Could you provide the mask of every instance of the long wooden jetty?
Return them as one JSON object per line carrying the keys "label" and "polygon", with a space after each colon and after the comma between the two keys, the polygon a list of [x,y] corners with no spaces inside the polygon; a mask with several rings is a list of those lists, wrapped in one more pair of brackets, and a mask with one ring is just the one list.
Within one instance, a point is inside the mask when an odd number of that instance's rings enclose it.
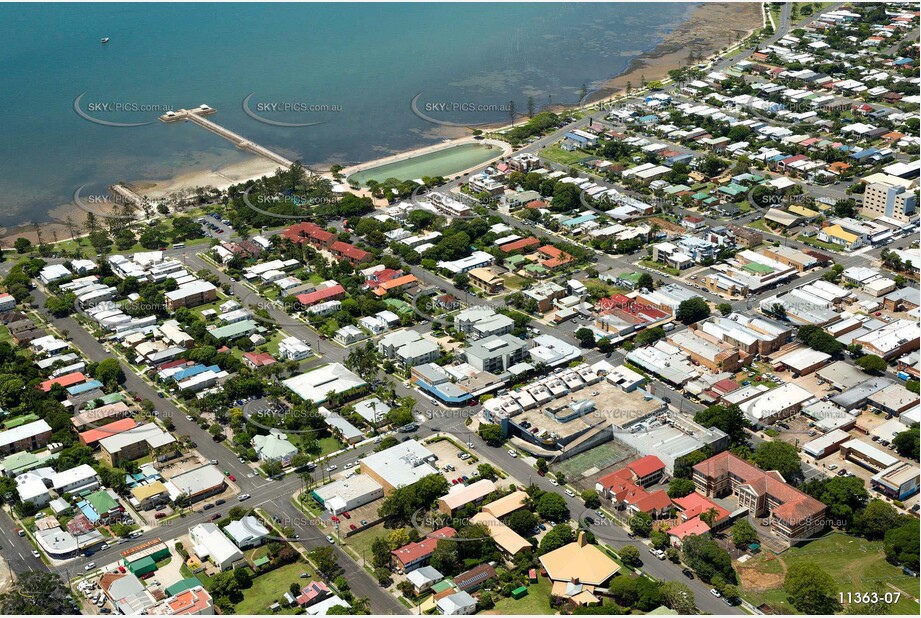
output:
{"label": "long wooden jetty", "polygon": [[177,111],[170,111],[158,117],[162,122],[170,123],[182,120],[187,120],[195,123],[229,141],[239,148],[270,160],[285,168],[290,168],[294,162],[230,130],[225,128],[210,120],[206,116],[214,114],[217,110],[206,105],[191,109],[181,109]]}

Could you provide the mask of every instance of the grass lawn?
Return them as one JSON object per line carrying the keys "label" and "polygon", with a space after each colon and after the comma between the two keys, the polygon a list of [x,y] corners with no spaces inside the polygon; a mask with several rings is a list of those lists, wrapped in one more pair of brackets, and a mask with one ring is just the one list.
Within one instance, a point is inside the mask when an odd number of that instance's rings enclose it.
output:
{"label": "grass lawn", "polygon": [[319,439],[320,446],[322,450],[320,455],[323,456],[337,451],[343,448],[344,444],[336,438],[332,436]]}
{"label": "grass lawn", "polygon": [[386,538],[395,529],[389,529],[384,527],[383,522],[351,536],[343,539],[346,546],[350,547],[355,554],[360,556],[370,564],[373,558],[372,545],[375,540],[382,537]]}
{"label": "grass lawn", "polygon": [[511,274],[504,275],[505,284],[507,288],[512,289],[521,289],[527,284],[531,283],[531,281],[520,276]]}
{"label": "grass lawn", "polygon": [[825,242],[812,238],[801,235],[796,239],[805,244],[818,248],[831,251],[838,252],[842,249],[840,246],[830,243]]}
{"label": "grass lawn", "polygon": [[544,148],[540,152],[540,156],[547,159],[562,165],[573,165],[584,159],[589,158],[586,153],[578,151],[569,152],[562,149],[555,145]]}
{"label": "grass lawn", "polygon": [[540,576],[537,584],[528,585],[528,594],[521,599],[503,598],[497,601],[493,610],[485,613],[491,614],[528,615],[553,615],[557,612],[549,604],[551,585],[551,579]]}
{"label": "grass lawn", "polygon": [[780,233],[772,229],[767,225],[763,219],[759,219],[754,221],[747,224],[747,226],[772,234],[778,234]]}
{"label": "grass lawn", "polygon": [[650,260],[641,260],[641,264],[649,268],[663,272],[673,276],[677,276],[681,273],[678,269],[672,268],[660,263]]}
{"label": "grass lawn", "polygon": [[[903,574],[900,568],[889,564],[885,559],[881,542],[873,542],[836,532],[818,540],[787,550],[773,560],[769,560],[767,555],[757,558],[750,567],[739,569],[742,578],[745,598],[755,605],[767,603],[775,607],[778,613],[798,613],[787,601],[787,596],[782,587],[784,570],[795,564],[807,562],[818,564],[839,584],[842,591],[857,592],[902,592],[900,600],[891,609],[893,614],[917,615],[921,608],[915,599],[919,596],[919,580]],[[763,584],[757,590],[751,585],[755,578]],[[753,570],[752,577],[748,576],[748,570]]]}
{"label": "grass lawn", "polygon": [[[272,603],[282,601],[284,593],[289,591],[289,586],[293,582],[303,585],[310,581],[299,578],[299,574],[304,571],[305,565],[299,561],[278,568],[254,578],[252,586],[243,593],[243,600],[236,604],[232,614],[265,614],[270,613],[268,609]],[[276,613],[289,614],[294,613],[294,608],[284,609]]]}
{"label": "grass lawn", "polygon": [[12,337],[9,330],[6,326],[0,325],[0,342],[12,342]]}

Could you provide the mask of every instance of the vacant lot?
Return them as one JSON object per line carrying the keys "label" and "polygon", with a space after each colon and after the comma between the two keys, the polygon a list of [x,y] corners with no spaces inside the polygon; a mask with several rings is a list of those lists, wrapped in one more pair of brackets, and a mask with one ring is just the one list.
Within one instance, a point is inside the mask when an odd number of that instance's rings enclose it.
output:
{"label": "vacant lot", "polygon": [[756,606],[766,603],[774,608],[776,613],[788,614],[799,613],[787,600],[787,596],[782,587],[786,570],[795,563],[808,562],[818,564],[839,583],[841,592],[902,592],[901,598],[890,613],[897,614],[918,615],[919,580],[903,574],[901,569],[886,562],[881,542],[872,542],[843,534],[835,533],[821,539],[788,550],[777,556],[767,553],[757,557],[737,568],[744,590],[744,597]]}
{"label": "vacant lot", "polygon": [[[283,594],[289,591],[290,583],[295,582],[302,586],[311,580],[299,578],[299,574],[305,571],[305,564],[297,562],[281,567],[254,578],[251,587],[243,592],[244,598],[234,608],[233,614],[270,614],[269,606],[276,602],[283,601]],[[295,609],[284,609],[279,613],[293,613]]]}
{"label": "vacant lot", "polygon": [[549,605],[551,581],[548,577],[539,576],[537,584],[528,585],[528,594],[521,599],[503,598],[496,601],[494,609],[481,613],[492,615],[552,615],[557,612]]}

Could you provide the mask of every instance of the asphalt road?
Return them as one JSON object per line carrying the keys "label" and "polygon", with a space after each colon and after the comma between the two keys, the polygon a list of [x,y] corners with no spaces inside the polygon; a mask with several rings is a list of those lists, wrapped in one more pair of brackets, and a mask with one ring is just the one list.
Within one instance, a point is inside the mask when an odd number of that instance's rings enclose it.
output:
{"label": "asphalt road", "polygon": [[[192,422],[168,399],[158,399],[156,390],[125,366],[126,389],[154,403],[161,417],[171,416],[177,431],[192,437],[204,457],[219,460],[221,468],[230,470],[236,477],[240,490],[253,495],[247,506],[261,506],[295,528],[304,546],[313,547],[328,545],[325,534],[292,505],[288,498],[303,485],[301,479],[294,475],[273,482],[260,478],[246,478],[253,469],[238,462],[232,453]],[[422,425],[419,434],[443,431],[454,435],[463,442],[472,442],[481,455],[522,482],[531,482],[548,491],[560,491],[522,459],[510,457],[504,448],[490,448],[463,424],[473,409],[446,409],[435,406],[426,398],[396,382],[395,387],[399,396],[413,396],[423,409],[436,409],[440,412]],[[337,546],[337,556],[354,593],[370,599],[372,612],[381,614],[410,613],[393,596],[383,590]],[[678,565],[653,559],[643,551],[644,570],[661,581],[684,581],[694,591],[697,608],[712,614],[741,613],[739,608],[729,607],[709,594],[709,587],[697,580],[686,580]],[[285,331],[319,348],[324,357],[306,364],[342,361],[349,352],[330,342],[320,342],[315,332],[303,323],[293,320],[279,308],[266,305],[260,300],[260,306],[264,306]],[[90,360],[98,361],[111,357],[110,353],[72,318],[51,319],[57,328],[67,331],[71,340]],[[31,556],[31,547],[26,540],[0,530],[4,555],[14,568],[48,568]],[[217,273],[222,282],[231,282],[238,299],[255,303],[257,296],[196,256],[197,248],[166,251],[183,259],[192,271],[207,268]],[[194,513],[157,527],[142,538],[174,539],[187,532],[188,528],[213,517],[212,511],[202,514]],[[596,524],[589,527],[600,538],[617,549],[629,544],[643,548],[642,544],[628,537],[621,527],[601,524],[596,517]],[[522,148],[520,152],[538,153],[542,147],[556,142],[571,129],[602,117],[606,112],[598,111]],[[436,285],[462,299],[467,295],[448,281],[414,266],[412,270],[423,282]],[[631,258],[624,256],[598,255],[601,268],[632,269]],[[656,388],[668,393],[682,409],[691,410],[701,407],[658,381]],[[327,461],[342,466],[372,449],[374,445],[365,445],[359,449],[342,454]],[[576,344],[575,338],[565,329],[534,323],[535,328]],[[103,565],[118,558],[119,545],[93,555],[93,561]],[[783,7],[778,31],[768,42],[779,39],[789,27],[790,6]],[[67,566],[51,569],[63,573],[79,572],[89,559],[78,558]],[[564,495],[572,514],[577,517],[585,511],[581,501]],[[715,71],[750,55],[751,50],[713,65]],[[841,256],[844,265],[864,263],[871,258],[860,256]],[[819,276],[819,271],[780,288],[787,289]],[[37,307],[44,307],[44,295],[38,289],[34,293]],[[568,242],[572,240],[542,229],[539,233]],[[6,514],[0,523],[10,531],[14,527]],[[503,220],[518,225],[522,223],[507,215],[497,213]],[[585,357],[592,362],[603,355],[590,351]],[[620,352],[611,355],[612,363],[621,360]],[[475,172],[454,179],[464,182]],[[749,301],[737,301],[736,307],[748,306]],[[702,296],[718,301],[716,297],[701,291]]]}

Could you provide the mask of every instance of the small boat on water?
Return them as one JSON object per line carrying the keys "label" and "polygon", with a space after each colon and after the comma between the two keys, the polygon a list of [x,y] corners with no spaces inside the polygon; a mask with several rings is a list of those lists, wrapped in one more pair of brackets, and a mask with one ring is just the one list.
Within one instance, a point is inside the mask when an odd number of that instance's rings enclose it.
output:
{"label": "small boat on water", "polygon": [[101,39],[101,43],[104,44],[108,43],[110,39],[108,38],[110,37],[105,37]]}

